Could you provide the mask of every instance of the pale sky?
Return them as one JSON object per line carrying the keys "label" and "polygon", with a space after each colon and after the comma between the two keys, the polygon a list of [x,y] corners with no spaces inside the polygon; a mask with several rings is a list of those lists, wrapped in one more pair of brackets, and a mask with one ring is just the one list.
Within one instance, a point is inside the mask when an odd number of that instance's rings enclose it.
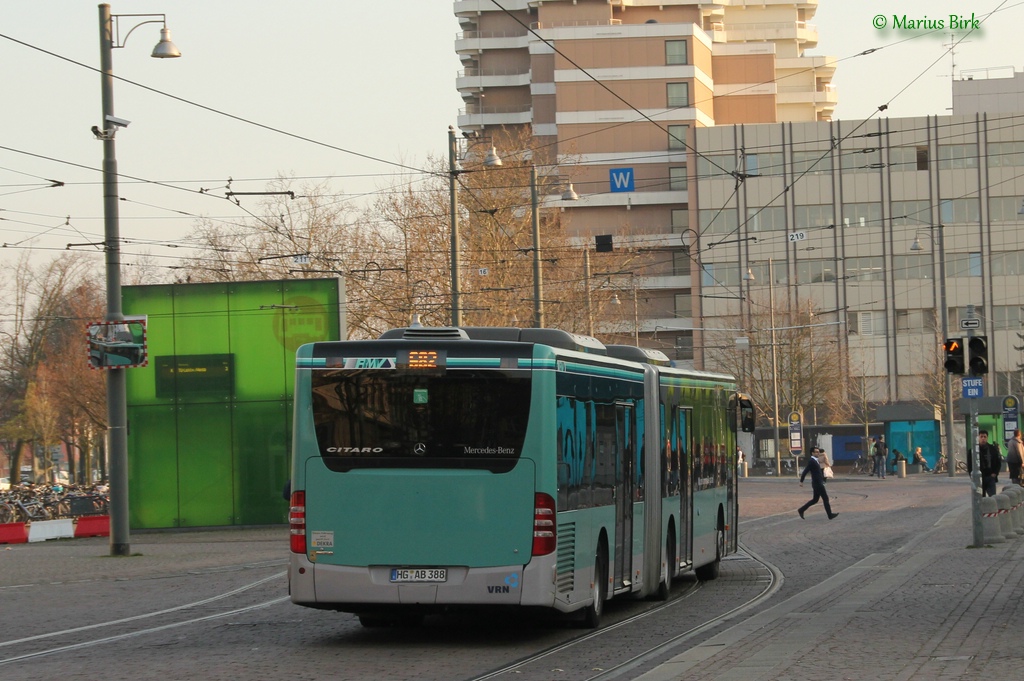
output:
{"label": "pale sky", "polygon": [[[188,233],[197,214],[234,221],[246,214],[225,200],[198,194],[200,186],[220,198],[230,177],[233,191],[259,191],[278,174],[313,178],[328,177],[336,194],[366,195],[388,184],[403,166],[421,167],[428,155],[446,156],[447,126],[456,124],[462,101],[454,87],[460,64],[452,45],[459,28],[450,3],[437,0],[291,0],[287,2],[260,0],[111,1],[113,14],[164,13],[182,58],[155,60],[148,55],[159,38],[159,24],[140,26],[114,55],[114,75],[180,98],[175,100],[120,80],[114,84],[115,114],[132,122],[116,136],[119,173],[171,185],[166,187],[120,179],[122,237],[173,241]],[[99,73],[65,60],[99,67],[98,3],[81,0],[0,0],[0,243],[0,266],[7,267],[23,247],[34,246],[34,257],[49,259],[68,244],[102,240],[101,144],[89,128],[102,123]],[[820,45],[810,54],[827,54],[840,59],[834,82],[840,90],[836,119],[861,119],[889,100],[888,117],[948,114],[952,62],[957,73],[1001,66],[1002,76],[1021,69],[1018,27],[1024,19],[1024,2],[988,0],[972,7],[961,1],[917,0],[906,2],[821,0],[816,17]],[[1002,10],[956,48],[955,60],[945,53],[951,34],[874,29],[874,17],[944,20],[948,27],[950,14],[980,17],[998,8]],[[290,133],[293,138],[216,112]],[[153,246],[154,256],[174,252]],[[867,56],[855,56],[870,48],[881,48]],[[244,203],[256,211],[258,198]],[[66,183],[50,189],[48,180]]]}

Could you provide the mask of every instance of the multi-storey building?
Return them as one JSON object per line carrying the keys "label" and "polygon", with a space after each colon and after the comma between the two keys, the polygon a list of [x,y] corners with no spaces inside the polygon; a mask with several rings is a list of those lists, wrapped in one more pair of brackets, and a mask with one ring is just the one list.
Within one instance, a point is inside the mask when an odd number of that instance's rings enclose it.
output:
{"label": "multi-storey building", "polygon": [[673,0],[508,0],[497,4],[488,0],[456,0],[453,7],[462,29],[454,44],[464,66],[456,81],[466,105],[457,122],[462,131],[493,139],[496,146],[525,134],[532,138],[533,160],[544,173],[570,175],[581,200],[571,202],[547,201],[565,210],[563,223],[582,244],[592,244],[596,235],[611,235],[616,248],[643,250],[643,263],[635,268],[633,285],[641,300],[638,335],[678,359],[693,360],[693,315],[690,196],[695,174],[687,152],[696,129],[725,124],[830,120],[837,98],[831,84],[834,59],[804,54],[817,43],[817,30],[810,23],[818,0],[720,0],[714,4]]}
{"label": "multi-storey building", "polygon": [[[1024,219],[1024,112],[894,119],[725,126],[697,130],[694,139],[698,182],[690,197],[700,244],[699,316],[703,327],[736,328],[739,337],[750,324],[751,303],[767,298],[767,287],[773,285],[778,306],[813,305],[831,329],[850,377],[867,377],[871,401],[922,400],[942,368],[937,360],[944,297],[951,336],[966,336],[959,324],[973,304],[981,335],[988,335],[991,366],[986,385],[986,395],[1021,394],[1024,317],[1024,249],[1019,235]],[[940,254],[944,249],[946,280],[942,287]],[[697,332],[698,361],[704,344]],[[740,179],[723,169],[742,169]]]}

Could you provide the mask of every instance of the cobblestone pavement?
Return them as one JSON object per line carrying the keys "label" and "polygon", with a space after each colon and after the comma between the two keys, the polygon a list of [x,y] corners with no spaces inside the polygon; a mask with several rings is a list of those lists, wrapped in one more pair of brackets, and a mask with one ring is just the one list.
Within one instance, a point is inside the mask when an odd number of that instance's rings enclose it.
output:
{"label": "cobblestone pavement", "polygon": [[963,477],[922,475],[880,480],[863,476],[838,479],[827,486],[838,518],[828,521],[820,504],[811,508],[802,521],[794,510],[810,497],[809,484],[802,488],[794,480],[762,478],[741,481],[741,543],[782,570],[787,583],[770,606],[637,677],[643,681],[755,680],[914,679],[922,680],[1016,678],[1024,644],[1024,609],[1017,606],[1024,594],[1024,537],[974,549],[969,480]]}
{"label": "cobblestone pavement", "polygon": [[[741,548],[773,566],[785,579],[769,601],[613,678],[649,681],[754,680],[964,680],[1016,677],[1024,614],[1017,604],[1024,595],[1024,537],[973,549],[970,485],[964,476],[917,475],[879,480],[865,476],[841,476],[828,485],[837,519],[829,521],[819,503],[800,520],[795,509],[811,496],[809,484],[801,488],[794,478],[747,478],[740,482]],[[180,630],[2,668],[5,678],[92,678],[99,668],[105,678],[179,678],[190,673],[205,678],[274,678],[300,669],[317,675],[344,668],[341,678],[466,679],[548,647],[552,631],[510,632],[485,628],[476,636],[450,625],[409,632],[364,631],[350,616],[306,610],[282,604],[187,634]],[[72,626],[166,608],[207,595],[228,592],[242,582],[268,580],[269,592],[253,590],[251,600],[280,597],[288,528],[132,533],[130,559],[109,558],[105,539],[64,540],[0,547],[0,601],[19,614],[17,632],[5,637],[7,654],[25,649],[13,640]],[[765,573],[740,555],[723,566],[723,577],[693,602],[637,624],[647,644],[683,631],[730,598],[740,603]],[[600,651],[578,653],[586,662],[576,677],[550,659],[535,675],[518,670],[516,678],[592,679]],[[593,639],[602,652],[626,647],[625,628],[608,628],[611,639]],[[179,592],[189,574],[201,574],[202,592]],[[612,605],[624,611],[633,605],[626,601]]]}

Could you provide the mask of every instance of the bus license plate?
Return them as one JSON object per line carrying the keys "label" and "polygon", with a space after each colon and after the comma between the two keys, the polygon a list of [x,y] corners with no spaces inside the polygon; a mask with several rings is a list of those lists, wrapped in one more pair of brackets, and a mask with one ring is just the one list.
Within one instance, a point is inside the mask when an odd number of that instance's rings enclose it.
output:
{"label": "bus license plate", "polygon": [[447,578],[447,570],[443,568],[416,569],[408,568],[392,568],[390,581],[393,583],[432,583],[445,582]]}

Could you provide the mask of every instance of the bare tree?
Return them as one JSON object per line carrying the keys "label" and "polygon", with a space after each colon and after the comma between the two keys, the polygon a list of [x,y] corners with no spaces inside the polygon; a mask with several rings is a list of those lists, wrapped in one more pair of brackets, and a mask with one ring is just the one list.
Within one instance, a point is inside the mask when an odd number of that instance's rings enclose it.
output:
{"label": "bare tree", "polygon": [[[710,331],[705,334],[709,344],[707,351],[709,368],[730,373],[739,378],[741,385],[750,392],[767,423],[772,424],[776,418],[784,424],[786,414],[792,411],[802,412],[807,422],[832,422],[844,418],[845,393],[834,324],[821,320],[810,301],[799,301],[791,311],[784,307],[785,301],[776,301],[774,335],[772,324],[772,308],[770,302],[754,300],[751,305],[750,328],[744,330],[737,318],[735,331]],[[738,351],[735,338],[748,337],[748,349]],[[774,410],[776,390],[778,394],[778,415]]]}

